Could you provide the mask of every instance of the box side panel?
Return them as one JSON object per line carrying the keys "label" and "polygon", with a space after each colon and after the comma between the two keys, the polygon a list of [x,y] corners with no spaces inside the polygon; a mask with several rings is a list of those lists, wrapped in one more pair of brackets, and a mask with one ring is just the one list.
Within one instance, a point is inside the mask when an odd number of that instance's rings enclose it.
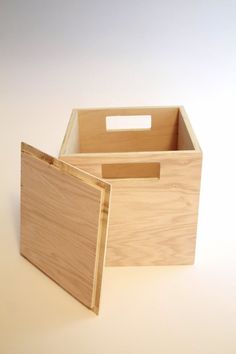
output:
{"label": "box side panel", "polygon": [[185,122],[182,115],[180,111],[179,112],[178,131],[178,140],[177,144],[178,150],[193,150],[195,149],[189,133]]}
{"label": "box side panel", "polygon": [[184,108],[180,106],[179,110],[178,131],[178,142],[177,144],[178,150],[192,150],[201,151],[201,149],[188,117],[186,112]]}
{"label": "box side panel", "polygon": [[79,127],[78,116],[78,112],[77,110],[73,110],[71,114],[71,115],[66,131],[61,148],[59,154],[62,155],[71,154],[79,152]]}

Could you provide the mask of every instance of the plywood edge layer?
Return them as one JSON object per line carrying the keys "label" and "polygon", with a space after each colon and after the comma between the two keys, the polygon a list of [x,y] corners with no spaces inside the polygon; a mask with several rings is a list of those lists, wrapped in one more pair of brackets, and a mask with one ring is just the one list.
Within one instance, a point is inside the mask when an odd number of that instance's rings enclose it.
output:
{"label": "plywood edge layer", "polygon": [[105,190],[110,191],[111,187],[111,185],[103,180],[96,177],[65,162],[55,158],[45,153],[40,151],[32,146],[25,143],[26,142],[21,142],[21,151],[22,155],[24,153],[30,155],[35,158],[37,158],[43,161],[67,174],[75,177],[91,185],[100,190]]}
{"label": "plywood edge layer", "polygon": [[108,225],[109,219],[109,213],[110,207],[109,207],[111,195],[110,191],[104,190],[101,196],[100,213],[98,233],[97,242],[97,252],[95,264],[95,271],[94,292],[93,305],[92,310],[98,315],[99,311],[99,307],[100,301],[101,291],[103,275],[103,271],[105,263],[107,244]]}

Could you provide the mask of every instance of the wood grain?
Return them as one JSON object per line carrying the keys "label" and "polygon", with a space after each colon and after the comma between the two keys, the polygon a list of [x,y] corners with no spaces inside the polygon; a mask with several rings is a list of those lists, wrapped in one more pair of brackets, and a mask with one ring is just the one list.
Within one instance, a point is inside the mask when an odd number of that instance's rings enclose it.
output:
{"label": "wood grain", "polygon": [[51,157],[34,148],[23,143],[22,148],[21,193],[21,253],[35,265],[85,305],[98,313],[106,244],[110,188],[109,184],[76,168]]}

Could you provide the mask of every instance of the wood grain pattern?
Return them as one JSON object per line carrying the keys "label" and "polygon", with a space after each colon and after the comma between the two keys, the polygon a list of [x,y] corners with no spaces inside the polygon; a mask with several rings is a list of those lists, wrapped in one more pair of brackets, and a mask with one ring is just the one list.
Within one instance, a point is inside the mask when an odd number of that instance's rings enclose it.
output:
{"label": "wood grain pattern", "polygon": [[22,148],[21,201],[21,253],[35,265],[85,305],[98,313],[107,234],[108,211],[109,205],[110,188],[109,184],[78,169],[73,167],[23,143]]}

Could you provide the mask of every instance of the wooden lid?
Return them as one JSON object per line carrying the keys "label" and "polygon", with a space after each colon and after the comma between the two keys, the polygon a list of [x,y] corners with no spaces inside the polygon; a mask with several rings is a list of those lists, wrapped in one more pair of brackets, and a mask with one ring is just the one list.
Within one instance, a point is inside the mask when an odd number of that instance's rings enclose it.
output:
{"label": "wooden lid", "polygon": [[109,203],[111,186],[104,181],[64,162],[54,158],[22,142],[21,151],[21,159],[22,163],[21,172],[21,254],[81,302],[98,314],[107,235]]}

